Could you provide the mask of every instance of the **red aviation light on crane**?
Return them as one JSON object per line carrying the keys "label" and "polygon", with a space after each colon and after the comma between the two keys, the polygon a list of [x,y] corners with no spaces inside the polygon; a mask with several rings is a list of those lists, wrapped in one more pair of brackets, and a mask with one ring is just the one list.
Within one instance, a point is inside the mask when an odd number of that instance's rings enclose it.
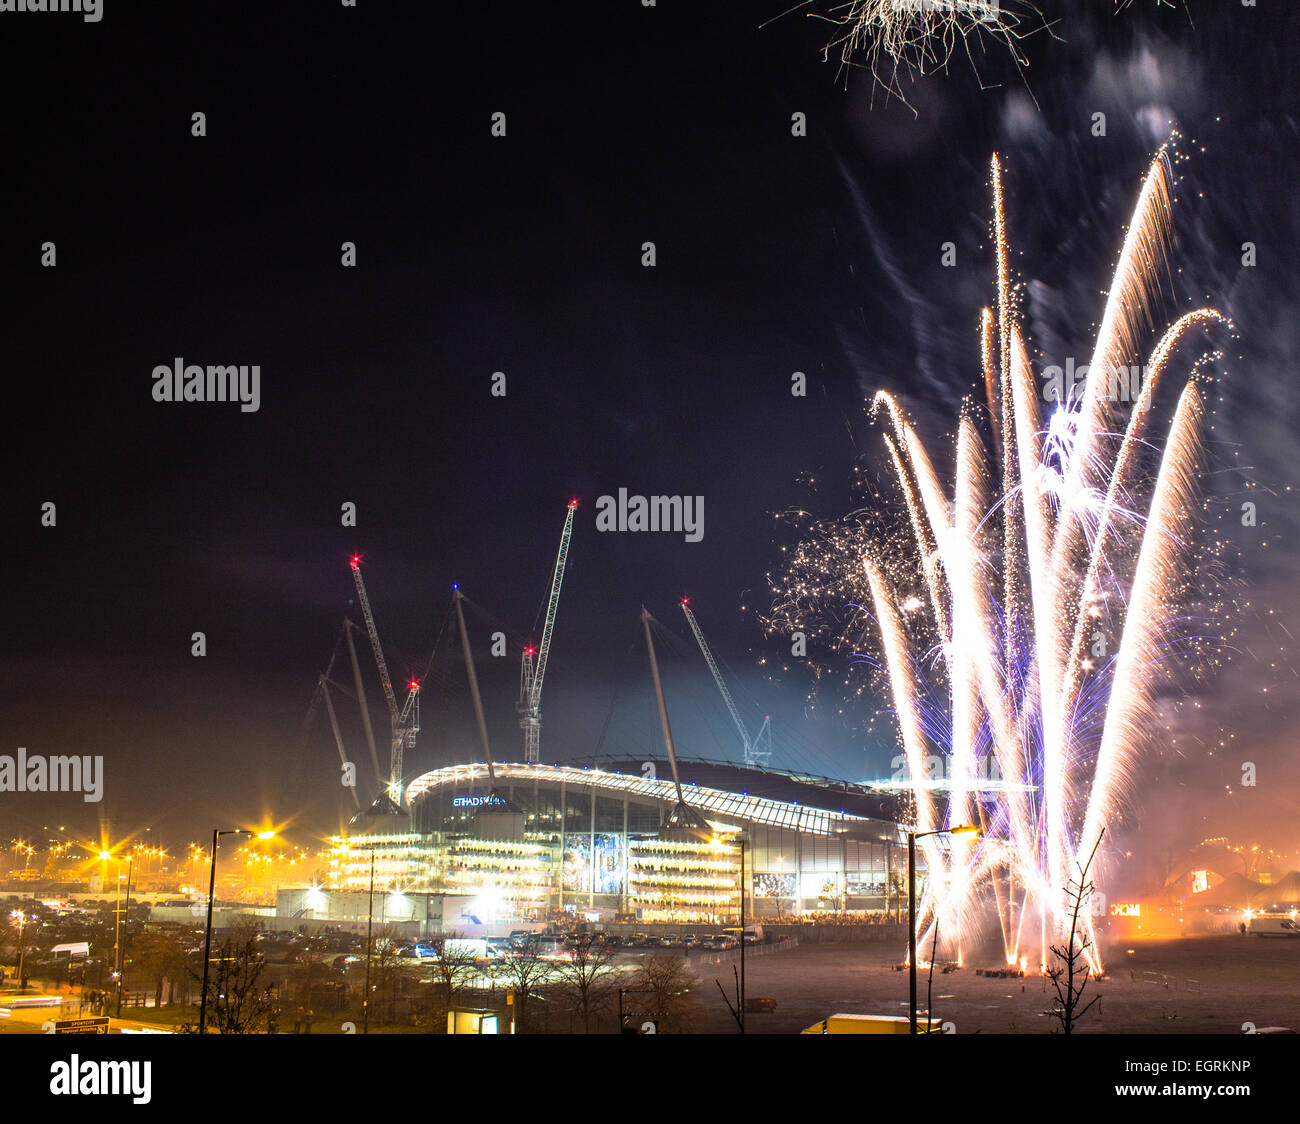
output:
{"label": "red aviation light on crane", "polygon": [[408,689],[413,692],[418,692],[420,685],[418,680],[413,679],[408,682]]}
{"label": "red aviation light on crane", "polygon": [[689,606],[691,598],[687,597],[682,598],[680,603],[684,606]]}
{"label": "red aviation light on crane", "polygon": [[536,649],[531,646],[524,648],[525,654],[531,655],[535,653]]}
{"label": "red aviation light on crane", "polygon": [[350,560],[350,565],[354,567],[359,566],[360,558],[359,554],[354,554]]}
{"label": "red aviation light on crane", "polygon": [[569,501],[568,508],[573,509],[579,506],[579,502],[578,498],[574,497]]}

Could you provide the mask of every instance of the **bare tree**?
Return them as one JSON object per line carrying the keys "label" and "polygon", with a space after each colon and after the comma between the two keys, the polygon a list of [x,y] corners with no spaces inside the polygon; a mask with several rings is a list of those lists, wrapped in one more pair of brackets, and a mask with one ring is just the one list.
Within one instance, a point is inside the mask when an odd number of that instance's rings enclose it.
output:
{"label": "bare tree", "polygon": [[696,998],[698,981],[689,970],[685,961],[677,957],[656,955],[646,958],[639,966],[633,987],[641,997],[638,1009],[638,1016],[655,1021],[661,1033],[679,1033],[690,1032],[698,1027],[700,1018],[700,1005]]}
{"label": "bare tree", "polygon": [[539,997],[542,988],[554,975],[553,964],[539,957],[540,939],[536,934],[529,934],[517,948],[512,948],[499,962],[498,972],[513,990],[516,1027],[519,1032],[526,1032],[528,1003],[531,998]]}
{"label": "bare tree", "polygon": [[902,922],[902,912],[907,899],[907,878],[905,873],[893,872],[887,880],[886,903],[886,913],[887,919],[892,915],[889,906],[891,898],[894,904],[894,908],[892,912],[893,920]]}
{"label": "bare tree", "polygon": [[1086,878],[1104,833],[1104,828],[1084,865],[1080,866],[1078,879],[1070,882],[1070,893],[1073,903],[1068,944],[1061,946],[1054,945],[1049,949],[1059,962],[1047,971],[1056,993],[1057,1006],[1051,1013],[1058,1021],[1063,1032],[1070,1035],[1078,1022],[1101,997],[1096,995],[1085,1005],[1080,1007],[1084,991],[1090,978],[1091,967],[1087,961],[1087,953],[1093,942],[1087,932],[1079,936],[1079,918],[1084,902],[1090,898],[1095,886]]}
{"label": "bare tree", "polygon": [[170,984],[168,991],[174,991],[176,982],[184,977],[188,959],[186,944],[182,932],[176,926],[149,924],[135,942],[130,957],[125,961],[153,987],[156,1009],[171,1001],[171,995],[164,996],[164,984]]}
{"label": "bare tree", "polygon": [[[256,945],[256,926],[246,921],[240,921],[231,931],[216,951],[209,973],[208,1009],[211,1014],[211,1024],[222,1034],[252,1034],[270,1018],[273,1007],[269,991],[259,983],[267,963]],[[201,983],[203,976],[200,964],[189,969],[193,978]]]}
{"label": "bare tree", "polygon": [[0,919],[0,963],[11,963],[16,966],[19,962],[20,946],[20,935],[27,935],[21,932],[23,927],[17,918],[11,917],[7,911]]}
{"label": "bare tree", "polygon": [[425,962],[432,965],[441,1005],[444,1012],[456,1006],[459,996],[475,977],[477,957],[473,950],[465,943],[464,935],[458,931],[436,934],[424,942],[433,949],[434,955]]}
{"label": "bare tree", "polygon": [[584,1033],[590,1033],[593,1018],[608,1002],[612,993],[610,977],[614,970],[615,951],[605,945],[602,934],[594,932],[584,932],[572,936],[570,944],[571,959],[558,961],[554,972],[572,1012],[582,1019]]}
{"label": "bare tree", "polygon": [[297,1002],[297,1013],[301,1015],[309,1033],[315,1014],[315,1003],[323,994],[323,984],[327,977],[324,965],[325,955],[320,944],[315,938],[309,938],[305,946],[296,955],[296,968],[290,976]]}
{"label": "bare tree", "polygon": [[409,964],[400,954],[402,945],[396,929],[392,925],[380,927],[373,939],[370,971],[372,1016],[381,1024],[396,1019],[397,999],[402,990],[403,981],[407,978]]}

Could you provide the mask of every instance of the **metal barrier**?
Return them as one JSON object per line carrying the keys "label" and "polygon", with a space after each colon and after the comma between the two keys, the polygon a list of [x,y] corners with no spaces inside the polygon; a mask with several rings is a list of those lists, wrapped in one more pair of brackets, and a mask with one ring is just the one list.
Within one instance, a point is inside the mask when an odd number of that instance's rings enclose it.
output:
{"label": "metal barrier", "polygon": [[[753,957],[769,955],[797,947],[800,942],[798,936],[790,936],[771,943],[752,944],[745,947],[745,956],[747,960]],[[689,962],[695,965],[710,964],[714,966],[739,962],[740,950],[738,946],[737,948],[719,952],[691,953]]]}

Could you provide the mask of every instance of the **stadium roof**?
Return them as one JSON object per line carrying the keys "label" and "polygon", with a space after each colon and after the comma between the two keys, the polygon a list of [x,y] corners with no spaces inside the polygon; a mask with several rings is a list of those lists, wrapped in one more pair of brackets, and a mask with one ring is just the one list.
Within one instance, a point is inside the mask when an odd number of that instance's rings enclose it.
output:
{"label": "stadium roof", "polygon": [[[836,834],[877,838],[893,837],[892,829],[882,830],[882,822],[893,824],[895,804],[889,799],[844,783],[824,782],[719,762],[691,762],[680,765],[686,801],[704,815],[770,827],[827,835]],[[671,808],[677,805],[676,789],[671,778],[645,776],[636,762],[633,772],[566,765],[495,764],[496,783],[539,781],[649,799]],[[433,770],[414,779],[405,790],[408,804],[436,788],[489,782],[486,764],[469,764]],[[714,783],[698,784],[699,775]]]}

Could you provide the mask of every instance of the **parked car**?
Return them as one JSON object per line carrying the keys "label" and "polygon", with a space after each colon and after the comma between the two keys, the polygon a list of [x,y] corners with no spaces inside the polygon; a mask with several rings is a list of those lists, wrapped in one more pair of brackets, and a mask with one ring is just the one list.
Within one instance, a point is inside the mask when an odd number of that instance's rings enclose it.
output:
{"label": "parked car", "polygon": [[542,936],[536,943],[536,956],[541,959],[554,960],[569,960],[573,959],[573,954],[560,938],[553,936]]}

